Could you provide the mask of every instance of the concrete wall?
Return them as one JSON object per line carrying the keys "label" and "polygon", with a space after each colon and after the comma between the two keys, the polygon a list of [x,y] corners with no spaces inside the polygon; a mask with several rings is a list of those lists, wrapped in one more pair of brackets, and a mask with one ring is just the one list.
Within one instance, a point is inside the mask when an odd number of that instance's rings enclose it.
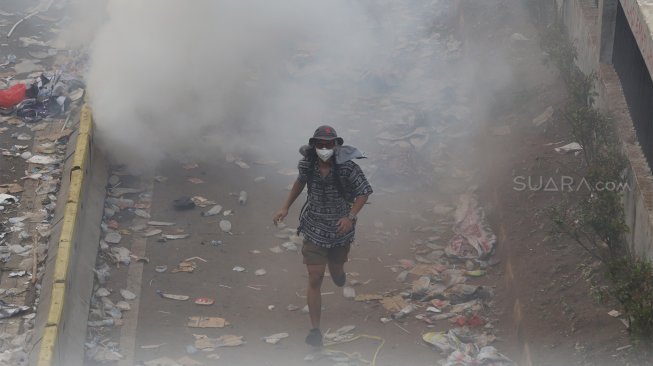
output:
{"label": "concrete wall", "polygon": [[570,38],[577,49],[577,65],[584,73],[589,74],[598,70],[599,62],[599,57],[600,39],[598,30],[599,28],[599,9],[594,4],[594,0],[566,0],[558,2],[559,10],[560,14],[569,34]]}
{"label": "concrete wall", "polygon": [[89,305],[94,278],[93,270],[96,260],[100,235],[99,223],[102,215],[107,177],[107,171],[102,154],[93,143],[92,132],[92,121],[90,108],[83,106],[79,128],[74,141],[74,154],[64,166],[64,176],[60,193],[60,212],[56,214],[55,220],[61,220],[52,236],[48,253],[49,257],[45,275],[42,284],[41,299],[37,313],[35,331],[40,335],[29,360],[30,365],[46,366],[53,365],[82,365],[84,360],[84,346]]}
{"label": "concrete wall", "polygon": [[630,229],[626,236],[632,252],[641,257],[653,260],[653,176],[637,140],[634,128],[619,79],[611,64],[617,1],[621,2],[641,49],[645,49],[643,54],[650,72],[653,62],[653,39],[645,20],[647,11],[650,15],[649,19],[653,19],[653,6],[648,6],[650,10],[642,9],[636,0],[601,0],[598,9],[590,0],[556,0],[560,10],[559,14],[563,20],[578,50],[578,66],[585,73],[595,72],[598,77],[596,85],[597,97],[597,107],[614,118],[622,144],[622,150],[629,161],[626,176],[628,187],[624,191],[623,199],[626,223]]}

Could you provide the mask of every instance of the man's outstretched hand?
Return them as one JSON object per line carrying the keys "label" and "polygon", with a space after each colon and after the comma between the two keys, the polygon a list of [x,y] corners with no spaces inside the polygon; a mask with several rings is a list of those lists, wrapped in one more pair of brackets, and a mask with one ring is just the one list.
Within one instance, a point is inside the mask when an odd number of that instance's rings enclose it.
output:
{"label": "man's outstretched hand", "polygon": [[284,218],[288,215],[288,209],[286,209],[282,208],[274,214],[273,218],[273,222],[275,226],[276,225],[281,222],[282,222]]}

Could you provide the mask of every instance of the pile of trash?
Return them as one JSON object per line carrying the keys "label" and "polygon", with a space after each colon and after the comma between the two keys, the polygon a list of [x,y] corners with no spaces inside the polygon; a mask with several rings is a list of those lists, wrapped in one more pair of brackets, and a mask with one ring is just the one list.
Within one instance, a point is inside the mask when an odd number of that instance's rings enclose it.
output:
{"label": "pile of trash", "polygon": [[[432,236],[424,240],[416,240],[416,259],[403,259],[391,269],[398,273],[396,280],[408,286],[403,290],[381,294],[356,294],[352,287],[344,287],[345,297],[350,297],[357,301],[379,301],[388,315],[380,318],[383,323],[406,321],[410,316],[424,323],[428,329],[448,324],[455,328],[442,332],[430,332],[423,334],[422,339],[447,355],[448,359],[444,365],[515,365],[512,361],[501,355],[490,344],[496,339],[492,332],[492,321],[486,317],[487,309],[491,306],[495,294],[492,287],[467,283],[485,275],[488,268],[497,263],[491,256],[496,246],[496,238],[486,222],[483,210],[471,192],[460,195],[458,206],[454,213],[453,236],[446,245],[439,236]],[[417,232],[437,232],[437,228],[417,227]]]}
{"label": "pile of trash", "polygon": [[15,116],[28,123],[33,123],[52,118],[62,118],[70,111],[72,103],[81,99],[84,95],[85,85],[82,81],[72,76],[64,74],[60,71],[45,73],[37,73],[28,75],[28,81],[16,83],[5,89],[0,90],[0,115],[7,117]]}
{"label": "pile of trash", "polygon": [[[27,312],[23,317],[23,328],[27,331],[21,335],[23,343],[17,348],[8,343],[2,342],[0,358],[13,360],[9,363],[17,365],[23,364],[24,347],[31,339],[35,313],[28,313],[34,309],[22,304],[9,304],[5,302],[34,288],[36,294],[34,308],[38,306],[41,287],[40,282],[44,274],[49,240],[51,235],[62,175],[62,167],[66,154],[69,137],[73,130],[65,125],[49,133],[43,131],[48,130],[52,131],[51,122],[29,117],[27,111],[27,103],[19,104],[10,113],[25,113],[21,121],[13,117],[2,117],[15,128],[26,127],[25,121],[30,122],[30,132],[15,133],[11,136],[18,142],[9,148],[0,148],[3,159],[15,159],[27,166],[20,182],[0,184],[0,212],[6,219],[0,223],[0,258],[4,263],[5,268],[10,269],[8,277],[20,279],[18,288],[1,289],[2,304],[1,317],[6,318],[21,315]],[[77,112],[79,104],[67,102],[65,110],[56,111],[63,118]],[[29,197],[30,205],[22,206],[25,191],[33,192],[35,197]],[[9,111],[2,110],[3,115]]]}
{"label": "pile of trash", "polygon": [[474,259],[483,260],[489,258],[494,251],[496,244],[496,237],[488,226],[484,216],[484,211],[478,207],[477,201],[471,194],[467,193],[460,196],[460,203],[455,213],[455,219],[454,236],[451,240],[445,251],[448,256],[462,259]]}
{"label": "pile of trash", "polygon": [[442,365],[447,366],[517,366],[514,362],[505,356],[501,354],[494,347],[486,345],[494,341],[491,338],[476,334],[471,334],[469,330],[464,328],[457,328],[444,332],[434,332],[423,334],[424,341],[433,345],[448,356],[446,360]]}

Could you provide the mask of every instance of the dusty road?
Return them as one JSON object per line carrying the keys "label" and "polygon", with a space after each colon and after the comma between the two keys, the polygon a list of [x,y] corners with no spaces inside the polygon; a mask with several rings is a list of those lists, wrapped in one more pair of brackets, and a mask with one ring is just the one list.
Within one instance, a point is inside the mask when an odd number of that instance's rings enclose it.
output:
{"label": "dusty road", "polygon": [[[137,350],[135,360],[149,360],[161,355],[184,355],[186,346],[194,343],[193,334],[204,334],[213,338],[225,334],[244,336],[248,344],[244,347],[218,350],[221,362],[249,365],[304,364],[304,358],[310,351],[303,341],[309,328],[308,315],[300,309],[304,306],[307,277],[299,252],[290,250],[276,255],[269,249],[289,241],[273,237],[278,231],[271,223],[271,215],[287,193],[285,188],[290,178],[279,175],[274,167],[259,167],[243,170],[232,164],[199,164],[198,168],[185,172],[178,163],[164,168],[161,173],[169,178],[168,182],[155,184],[152,211],[152,220],[173,222],[191,234],[191,238],[160,243],[155,239],[148,240],[146,254],[151,262],[143,268],[140,306],[136,345],[167,344],[155,350]],[[435,197],[429,192],[393,195],[375,194],[360,220],[357,243],[352,250],[346,269],[350,278],[367,284],[354,287],[357,293],[383,293],[401,288],[389,266],[396,265],[398,259],[412,257],[411,244],[417,237],[412,231],[415,220],[409,216],[428,211],[435,204]],[[323,328],[334,330],[346,325],[356,325],[356,332],[384,338],[385,342],[377,365],[402,364],[409,359],[416,364],[428,364],[433,358],[433,352],[418,340],[424,326],[413,319],[397,324],[383,324],[378,320],[388,314],[378,303],[368,304],[344,298],[342,289],[336,287],[327,279],[323,287]],[[222,216],[200,217],[200,208],[181,213],[173,210],[171,199],[182,194],[210,197],[234,214],[228,217],[234,235],[224,234],[217,225]],[[186,327],[188,316],[218,316],[224,318],[232,324],[224,329],[194,329]],[[199,267],[192,273],[158,273],[153,270],[155,265],[167,265],[170,270],[179,262],[190,257],[201,257],[207,261],[195,260]],[[217,302],[211,306],[198,306],[189,301],[180,302],[159,297],[155,291],[159,289],[169,293],[214,298]],[[379,342],[360,340],[342,349],[359,352],[370,361]],[[261,342],[260,337],[283,332],[289,333],[289,337],[275,346]],[[236,197],[229,195],[243,189],[249,193],[248,205],[240,207]],[[286,221],[290,226],[297,222],[297,213],[303,202],[302,195]],[[188,176],[199,177],[207,183],[196,185],[187,181]],[[255,176],[267,176],[266,181],[259,183],[253,182]],[[255,271],[262,268],[268,272],[262,276],[256,276]],[[245,272],[234,272],[236,266],[244,266]],[[289,305],[296,305],[300,310],[287,311]],[[210,244],[215,239],[223,243],[217,247]],[[431,221],[425,217],[424,224]]]}

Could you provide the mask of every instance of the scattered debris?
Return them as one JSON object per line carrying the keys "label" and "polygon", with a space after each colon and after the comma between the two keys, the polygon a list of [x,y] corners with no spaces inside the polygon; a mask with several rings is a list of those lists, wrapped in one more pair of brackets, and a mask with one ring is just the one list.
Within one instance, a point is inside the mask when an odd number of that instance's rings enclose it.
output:
{"label": "scattered debris", "polygon": [[[11,183],[9,184],[0,184],[0,194],[5,194],[9,193],[10,194],[14,194],[23,192],[23,187],[20,185],[15,183]],[[4,202],[3,201],[2,196],[0,196],[0,203]]]}
{"label": "scattered debris", "polygon": [[388,312],[395,313],[400,311],[408,306],[408,303],[400,296],[395,296],[391,297],[384,297],[380,300],[382,305]]}
{"label": "scattered debris", "polygon": [[27,162],[31,164],[46,165],[51,165],[59,162],[59,159],[58,159],[54,157],[42,155],[34,155],[27,159]]}
{"label": "scattered debris", "polygon": [[31,309],[29,306],[22,306],[18,305],[8,304],[2,300],[0,300],[0,319],[9,318],[23,313]]}
{"label": "scattered debris", "polygon": [[136,297],[136,295],[130,291],[125,289],[121,289],[120,292],[121,296],[126,300],[134,300]]}
{"label": "scattered debris", "polygon": [[550,106],[545,109],[545,111],[533,119],[532,122],[535,126],[539,126],[545,123],[546,122],[553,116],[554,110],[552,106]]}
{"label": "scattered debris", "polygon": [[247,192],[243,190],[241,191],[240,191],[238,200],[240,205],[243,206],[247,204],[248,196]]}
{"label": "scattered debris", "polygon": [[191,236],[189,235],[191,234],[175,234],[177,235],[169,234],[162,234],[161,237],[164,241],[170,240],[174,240],[185,239]]}
{"label": "scattered debris", "polygon": [[164,343],[160,343],[162,344],[145,345],[141,345],[140,348],[143,349],[157,349],[166,344]]}
{"label": "scattered debris", "polygon": [[234,162],[236,165],[243,169],[249,169],[250,167],[249,165],[242,161],[238,160]]}
{"label": "scattered debris", "polygon": [[96,296],[99,297],[105,297],[110,295],[110,291],[103,287],[100,287],[95,293]]}
{"label": "scattered debris", "polygon": [[382,300],[384,297],[382,295],[372,294],[359,294],[361,295],[356,295],[354,299],[356,301],[373,301]]}
{"label": "scattered debris", "polygon": [[190,297],[185,295],[181,295],[171,294],[165,293],[160,290],[155,291],[162,297],[165,298],[173,300],[181,301],[185,301],[189,299]]}
{"label": "scattered debris", "polygon": [[173,207],[177,210],[187,210],[195,208],[196,204],[195,203],[191,198],[192,197],[184,196],[179,198],[178,198],[173,201]]}
{"label": "scattered debris", "polygon": [[555,151],[559,153],[567,153],[580,151],[582,150],[582,146],[578,143],[577,142],[573,142],[566,145],[560,147],[554,148]]}
{"label": "scattered debris", "polygon": [[7,194],[4,193],[0,194],[0,205],[14,204],[18,202],[18,198],[14,196]]}
{"label": "scattered debris", "polygon": [[436,347],[441,351],[449,355],[445,364],[449,366],[481,364],[490,364],[500,366],[516,366],[514,362],[502,355],[492,346],[488,346],[494,339],[494,337],[485,335],[475,335],[465,328],[457,328],[444,332],[431,332],[421,335],[424,341]]}
{"label": "scattered debris", "polygon": [[272,344],[276,344],[283,339],[288,337],[290,335],[287,333],[278,333],[263,337],[261,339],[267,343]]}
{"label": "scattered debris", "polygon": [[514,42],[517,41],[527,41],[530,40],[523,35],[519,33],[514,33],[510,36],[510,40]]}
{"label": "scattered debris", "polygon": [[201,213],[201,216],[207,217],[208,216],[212,216],[216,215],[220,213],[222,209],[222,206],[220,205],[215,205],[210,209],[206,211]]}
{"label": "scattered debris", "polygon": [[220,228],[223,232],[230,233],[232,228],[231,222],[227,220],[222,220],[219,222],[219,226]]}
{"label": "scattered debris", "polygon": [[229,335],[224,335],[217,338],[210,338],[205,335],[194,335],[195,339],[194,345],[197,349],[201,350],[217,348],[222,347],[234,347],[242,345],[246,343],[243,339],[243,336]]}
{"label": "scattered debris", "polygon": [[149,221],[147,224],[151,226],[173,226],[176,224],[172,222],[152,221]]}
{"label": "scattered debris", "polygon": [[162,230],[158,229],[153,229],[147,231],[142,234],[144,238],[145,237],[150,237],[158,235],[162,233]]}
{"label": "scattered debris", "polygon": [[120,233],[114,231],[106,233],[105,238],[104,237],[105,242],[112,244],[119,244],[122,238],[120,234]]}
{"label": "scattered debris", "polygon": [[146,366],[184,366],[169,357],[160,357],[143,363]]}
{"label": "scattered debris", "polygon": [[197,264],[195,262],[191,261],[181,261],[176,268],[172,269],[171,273],[175,273],[182,272],[191,273],[197,268]]}
{"label": "scattered debris", "polygon": [[616,318],[620,316],[621,316],[621,312],[620,312],[616,310],[612,310],[607,314],[609,315]]}
{"label": "scattered debris", "polygon": [[222,328],[229,324],[231,324],[224,319],[225,318],[215,317],[190,316],[187,325],[188,327],[195,328]]}
{"label": "scattered debris", "polygon": [[195,304],[199,305],[203,305],[207,306],[209,305],[213,305],[215,301],[214,299],[206,298],[196,298],[194,302]]}

